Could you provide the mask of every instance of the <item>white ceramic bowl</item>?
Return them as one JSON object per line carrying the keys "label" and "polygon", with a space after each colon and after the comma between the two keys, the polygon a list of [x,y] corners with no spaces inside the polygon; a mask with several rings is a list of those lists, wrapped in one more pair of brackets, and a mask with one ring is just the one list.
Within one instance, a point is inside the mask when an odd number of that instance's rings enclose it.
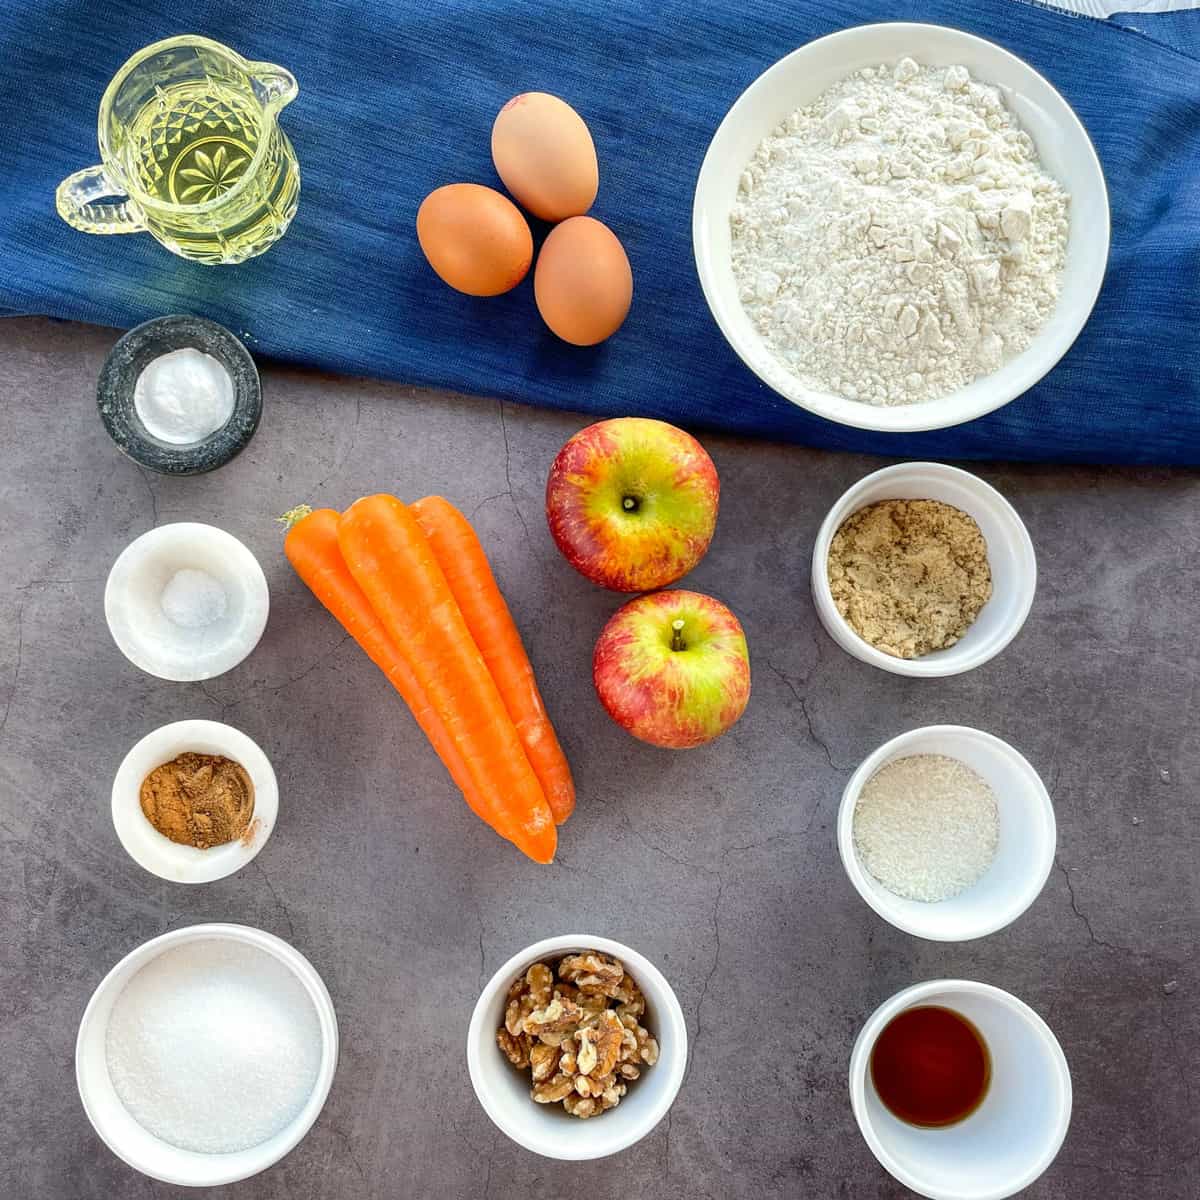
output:
{"label": "white ceramic bowl", "polygon": [[[1039,775],[1023,756],[998,737],[969,727],[944,725],[919,728],[890,740],[865,759],[847,783],[838,812],[837,844],[845,871],[862,898],[881,917],[906,933],[936,941],[961,941],[982,937],[1001,929],[1021,915],[1039,895],[1053,866],[1056,844],[1056,821],[1051,799]],[[999,837],[996,855],[988,870],[974,885],[947,900],[931,903],[901,898],[878,883],[861,864],[853,843],[853,816],[862,788],[883,766],[897,759],[922,754],[942,755],[959,760],[978,774],[992,787],[998,805]]]}
{"label": "white ceramic bowl", "polygon": [[[601,1158],[627,1148],[651,1132],[665,1116],[679,1090],[687,1064],[687,1031],[681,1007],[667,980],[647,959],[632,949],[610,939],[589,935],[563,935],[542,940],[509,959],[493,976],[481,994],[472,1015],[467,1040],[468,1069],[477,1098],[493,1122],[514,1142],[547,1158],[575,1161]],[[617,1107],[584,1122],[569,1115],[558,1105],[537,1105],[530,1097],[530,1075],[513,1068],[496,1045],[496,1031],[503,1022],[507,991],[514,980],[537,961],[555,962],[568,954],[591,949],[620,959],[642,989],[647,1005],[644,1024],[660,1045],[660,1059],[633,1082]]]}
{"label": "white ceramic bowl", "polygon": [[[1037,581],[1037,562],[1028,532],[1014,508],[996,489],[968,472],[939,463],[917,462],[893,465],[870,474],[848,489],[828,513],[818,532],[813,549],[811,580],[815,607],[823,626],[838,645],[859,660],[893,673],[919,677],[941,677],[966,672],[986,662],[1006,647],[1020,631],[1032,606]],[[845,520],[863,507],[889,499],[930,499],[948,503],[974,518],[985,538],[992,577],[992,596],[960,640],[948,648],[913,659],[904,659],[885,653],[862,639],[839,613],[831,593],[827,568],[830,543]]]}
{"label": "white ceramic bowl", "polygon": [[[115,776],[112,792],[112,816],[117,835],[126,851],[144,868],[163,879],[184,883],[206,883],[233,874],[257,855],[273,831],[278,811],[278,789],[275,773],[265,754],[247,735],[227,725],[207,720],[186,720],[162,726],[143,737],[126,755]],[[233,842],[203,850],[174,842],[156,830],[142,812],[139,796],[141,783],[153,769],[186,752],[221,755],[239,762],[249,775],[254,788],[254,810],[247,834]]]}
{"label": "white ceramic bowl", "polygon": [[[315,1121],[327,1098],[338,1059],[338,1027],[331,999],[320,976],[304,956],[286,942],[264,931],[235,924],[201,924],[169,932],[146,942],[124,957],[101,981],[84,1011],[76,1043],[76,1078],[83,1106],[98,1135],[119,1158],[140,1172],[161,1181],[184,1186],[216,1186],[241,1180],[268,1168],[295,1147]],[[235,1153],[207,1154],[182,1150],[154,1136],[134,1120],[117,1095],[107,1070],[105,1042],[109,1017],[120,992],[137,971],[160,954],[189,940],[227,939],[251,946],[279,960],[292,971],[312,1000],[322,1035],[321,1059],[314,1088],[306,1104],[290,1125],[259,1145]]]}
{"label": "white ceramic bowl", "polygon": [[[1110,221],[1106,187],[1101,167],[1086,131],[1064,98],[1034,68],[995,44],[958,30],[930,24],[888,23],[853,27],[808,43],[774,64],[745,90],[722,121],[708,149],[697,181],[693,213],[693,247],[701,285],[715,320],[732,348],[761,380],[794,404],[835,422],[860,428],[887,431],[917,431],[957,425],[995,410],[1029,389],[1064,356],[1087,320],[1100,289],[1108,258]],[[741,175],[760,142],[790,114],[857,69],[894,61],[908,55],[924,66],[966,65],[975,79],[999,87],[1011,109],[1035,141],[1042,166],[1071,193],[1069,241],[1060,297],[1055,311],[1026,350],[996,371],[941,399],[913,405],[876,406],[809,389],[775,361],[742,308],[731,263],[729,221]]]}
{"label": "white ceramic bowl", "polygon": [[[265,575],[251,551],[233,535],[207,524],[184,522],[157,527],[140,536],[120,554],[110,571],[105,590],[105,613],[111,634],[124,655],[136,666],[150,674],[173,681],[193,681],[214,678],[240,663],[256,646],[265,628],[269,609],[269,594]],[[210,625],[190,628],[172,622],[159,603],[166,584],[182,569],[202,570],[220,582],[226,594],[226,613]]]}
{"label": "white ceramic bowl", "polygon": [[[881,1005],[864,1025],[851,1054],[849,1080],[852,1109],[864,1138],[879,1162],[902,1184],[930,1200],[1002,1200],[1022,1190],[1040,1176],[1055,1158],[1067,1133],[1072,1109],[1072,1086],[1066,1059],[1052,1031],[1028,1005],[996,987],[963,980],[936,980],[906,988]],[[992,1080],[981,1106],[961,1123],[941,1129],[918,1129],[899,1120],[881,1103],[870,1078],[870,1054],[879,1035],[894,1017],[909,1007],[937,1005],[959,1012],[976,1026],[988,1045],[992,1061]]]}

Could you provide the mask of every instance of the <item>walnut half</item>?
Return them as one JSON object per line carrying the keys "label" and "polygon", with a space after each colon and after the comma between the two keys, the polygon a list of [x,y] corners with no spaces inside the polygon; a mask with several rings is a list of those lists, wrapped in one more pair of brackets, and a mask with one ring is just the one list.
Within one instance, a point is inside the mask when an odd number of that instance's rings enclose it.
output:
{"label": "walnut half", "polygon": [[598,992],[611,997],[617,994],[626,975],[621,961],[593,952],[583,954],[566,956],[559,964],[559,977],[572,983],[582,992]]}

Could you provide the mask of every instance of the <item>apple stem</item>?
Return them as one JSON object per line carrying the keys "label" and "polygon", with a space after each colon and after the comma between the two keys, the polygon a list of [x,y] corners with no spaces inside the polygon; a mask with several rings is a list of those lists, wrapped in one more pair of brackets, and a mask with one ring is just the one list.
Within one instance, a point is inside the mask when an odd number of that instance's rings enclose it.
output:
{"label": "apple stem", "polygon": [[638,501],[634,496],[623,496],[622,502],[622,506],[625,511],[631,512],[636,510],[638,506]]}
{"label": "apple stem", "polygon": [[672,623],[672,628],[671,651],[681,651],[685,649],[685,644],[683,640],[682,633],[685,623],[683,619],[675,619]]}

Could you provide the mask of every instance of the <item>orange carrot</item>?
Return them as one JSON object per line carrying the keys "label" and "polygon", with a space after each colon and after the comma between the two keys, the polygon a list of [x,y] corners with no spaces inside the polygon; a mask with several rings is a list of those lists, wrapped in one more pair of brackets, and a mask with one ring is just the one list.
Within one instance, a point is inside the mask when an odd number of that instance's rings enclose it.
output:
{"label": "orange carrot", "polygon": [[470,776],[457,745],[432,707],[408,664],[387,633],[368,600],[346,567],[338,545],[337,530],[340,514],[330,509],[311,510],[304,504],[284,515],[283,522],[290,523],[284,546],[287,557],[301,579],[386,676],[406,702],[420,726],[472,808],[482,817],[483,801],[473,792]]}
{"label": "orange carrot", "polygon": [[552,861],[557,839],[552,813],[495,683],[473,639],[437,560],[413,513],[393,496],[377,495],[356,501],[341,517],[337,534],[343,559],[388,634],[404,656],[422,690],[461,753],[474,793],[481,798],[484,819],[536,862]]}
{"label": "orange carrot", "polygon": [[532,668],[513,618],[493,575],[480,540],[465,516],[444,498],[431,495],[410,506],[430,544],[474,640],[494,680],[557,823],[565,821],[575,806],[575,790],[570,768],[544,706]]}

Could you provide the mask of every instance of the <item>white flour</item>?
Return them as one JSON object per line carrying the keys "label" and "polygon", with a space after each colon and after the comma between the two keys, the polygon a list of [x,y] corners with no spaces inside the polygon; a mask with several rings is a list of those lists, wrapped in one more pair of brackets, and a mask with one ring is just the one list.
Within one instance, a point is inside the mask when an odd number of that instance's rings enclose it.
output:
{"label": "white flour", "polygon": [[777,360],[807,386],[878,406],[930,401],[953,392],[1025,349],[1055,307],[1068,236],[1068,194],[1041,169],[1034,145],[993,87],[973,82],[965,67],[925,68],[906,58],[895,65],[867,68],[843,80],[789,118],[761,143],[741,177],[737,201],[731,214],[732,264],[745,310]]}

